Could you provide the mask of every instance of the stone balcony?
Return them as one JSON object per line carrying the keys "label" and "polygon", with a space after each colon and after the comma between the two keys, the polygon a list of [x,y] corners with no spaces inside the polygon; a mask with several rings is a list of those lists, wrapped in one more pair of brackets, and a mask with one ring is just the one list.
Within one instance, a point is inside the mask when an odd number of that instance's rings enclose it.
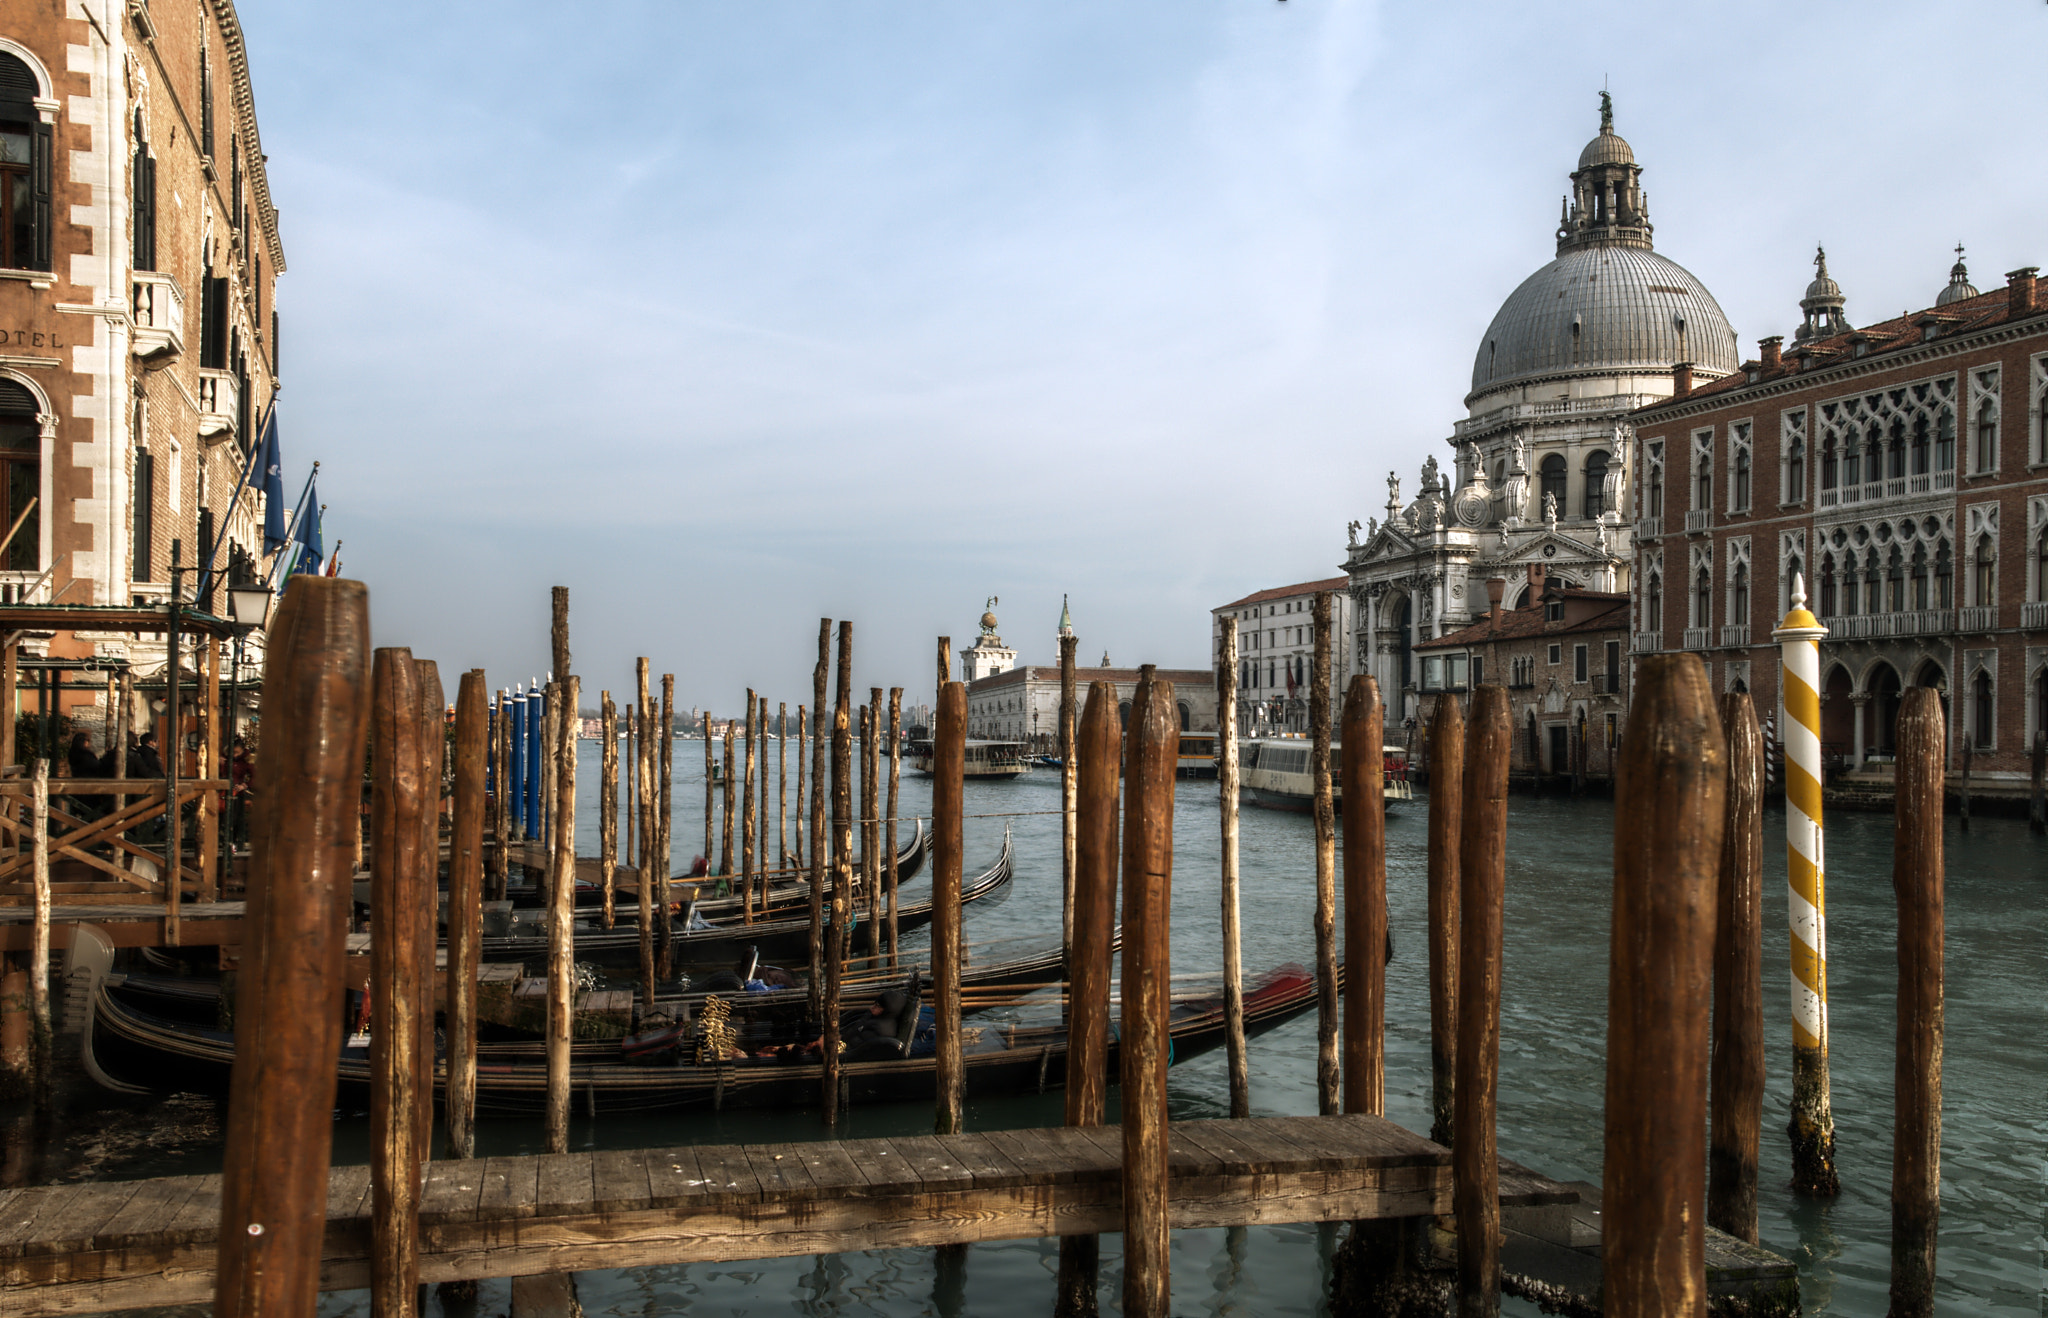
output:
{"label": "stone balcony", "polygon": [[1967,633],[1991,632],[1997,629],[1997,605],[1992,605],[1964,607],[1958,610],[1958,630]]}
{"label": "stone balcony", "polygon": [[1953,630],[1955,611],[1946,609],[1926,609],[1885,613],[1827,617],[1821,620],[1829,630],[1831,640],[1864,639],[1941,634]]}
{"label": "stone balcony", "polygon": [[1697,651],[1712,648],[1712,629],[1705,627],[1683,629],[1682,647],[1689,651]]}
{"label": "stone balcony", "polygon": [[1956,487],[1956,474],[1952,470],[1901,477],[1893,477],[1820,489],[1818,501],[1821,508],[1849,507],[1901,498],[1953,492]]}
{"label": "stone balcony", "polygon": [[2023,603],[2021,627],[2026,630],[2048,630],[2048,600]]}
{"label": "stone balcony", "polygon": [[184,296],[176,281],[168,275],[158,272],[137,271],[134,276],[131,307],[134,355],[145,359],[167,354],[174,356],[182,352],[184,327]]}
{"label": "stone balcony", "polygon": [[1750,627],[1746,624],[1723,626],[1720,630],[1720,647],[1748,647],[1750,643]]}
{"label": "stone balcony", "polygon": [[232,437],[239,418],[238,387],[234,375],[226,371],[202,369],[199,374],[199,437],[210,444]]}
{"label": "stone balcony", "polygon": [[1648,653],[1660,650],[1663,644],[1662,633],[1651,631],[1632,633],[1631,650],[1636,653]]}
{"label": "stone balcony", "polygon": [[1695,509],[1685,512],[1685,532],[1690,535],[1703,534],[1709,530],[1711,523],[1711,509]]}

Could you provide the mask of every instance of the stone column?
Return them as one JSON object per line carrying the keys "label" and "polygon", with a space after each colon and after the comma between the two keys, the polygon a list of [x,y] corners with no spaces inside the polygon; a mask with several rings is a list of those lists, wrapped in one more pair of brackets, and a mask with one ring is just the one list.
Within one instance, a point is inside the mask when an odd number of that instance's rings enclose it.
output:
{"label": "stone column", "polygon": [[1853,742],[1852,770],[1860,770],[1863,766],[1865,751],[1865,712],[1871,698],[1869,694],[1851,694],[1852,710]]}

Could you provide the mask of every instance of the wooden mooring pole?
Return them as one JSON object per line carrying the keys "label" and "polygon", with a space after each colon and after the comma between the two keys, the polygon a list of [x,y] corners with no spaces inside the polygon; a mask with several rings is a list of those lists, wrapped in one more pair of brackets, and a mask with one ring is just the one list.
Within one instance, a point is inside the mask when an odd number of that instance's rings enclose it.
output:
{"label": "wooden mooring pole", "polygon": [[252,869],[263,880],[249,884],[236,1016],[239,1038],[231,1084],[223,1161],[214,1312],[239,1318],[311,1312],[317,1307],[341,1032],[352,865],[370,706],[368,592],[358,581],[302,576],[293,580],[269,630],[262,703],[265,745],[256,770],[256,815],[250,825]]}
{"label": "wooden mooring pole", "polygon": [[811,737],[810,712],[807,706],[798,704],[796,720],[796,781],[794,825],[791,837],[793,868],[802,870],[806,863],[805,831],[808,818],[806,788],[806,759]]}
{"label": "wooden mooring pole", "polygon": [[[1110,974],[1116,919],[1119,826],[1118,815],[1122,745],[1116,686],[1108,682],[1093,682],[1078,729],[1064,737],[1067,763],[1075,769],[1076,809],[1072,819],[1074,847],[1074,941],[1069,963],[1069,1048],[1065,1102],[1065,1125],[1090,1128],[1102,1124],[1106,1098]],[[1055,1312],[1058,1318],[1091,1318],[1097,1311],[1099,1236],[1087,1235],[1061,1236]]]}
{"label": "wooden mooring pole", "polygon": [[1765,1080],[1762,963],[1763,739],[1749,694],[1735,691],[1722,696],[1720,715],[1727,753],[1726,822],[1721,848],[1715,929],[1710,1100],[1710,1138],[1707,1224],[1751,1244],[1760,1244],[1757,1194],[1761,1123]]}
{"label": "wooden mooring pole", "polygon": [[483,669],[472,669],[460,678],[456,710],[453,806],[448,887],[448,960],[446,983],[448,1057],[444,1112],[446,1149],[450,1158],[473,1158],[477,1044],[478,972],[480,963],[486,676]]}
{"label": "wooden mooring pole", "polygon": [[960,943],[964,805],[964,775],[967,708],[965,684],[946,681],[939,690],[934,722],[932,803],[933,815],[933,914],[931,946],[936,1039],[937,1088],[935,1134],[960,1134],[964,1128],[964,1066],[960,1028],[961,992]]}
{"label": "wooden mooring pole", "polygon": [[1382,756],[1383,711],[1375,678],[1358,673],[1350,678],[1342,713],[1344,805],[1345,963],[1343,1030],[1343,1108],[1346,1113],[1384,1114],[1385,947],[1387,938],[1384,764]]}
{"label": "wooden mooring pole", "polygon": [[[646,659],[641,659],[637,675],[642,696],[635,723],[636,736],[632,749],[634,780],[631,797],[638,804],[640,825],[637,835],[636,880],[636,911],[639,949],[639,975],[643,1011],[654,1011],[656,984],[654,892],[656,885],[651,867],[651,850],[648,840],[649,794],[647,742],[648,719]],[[711,778],[707,774],[706,802],[707,856],[711,814]],[[707,766],[710,758],[710,738],[706,733]]]}
{"label": "wooden mooring pole", "polygon": [[1602,1219],[1603,1307],[1609,1318],[1705,1318],[1705,1224],[1700,1209],[1707,1188],[1699,1135],[1706,1124],[1708,1051],[1717,884],[1726,822],[1727,750],[1704,664],[1695,654],[1649,656],[1638,666],[1630,725],[1617,778],[1607,1047]]}
{"label": "wooden mooring pole", "polygon": [[1222,620],[1222,651],[1219,663],[1219,713],[1218,801],[1220,824],[1221,910],[1227,1066],[1231,1117],[1241,1119],[1250,1117],[1248,1051],[1243,1012],[1239,838],[1240,755],[1237,732],[1238,660],[1238,618],[1228,616]]}
{"label": "wooden mooring pole", "polygon": [[600,839],[599,871],[602,894],[602,924],[607,931],[615,925],[615,884],[618,859],[618,794],[617,711],[609,691],[601,689],[600,720],[601,747],[598,816]]}
{"label": "wooden mooring pole", "polygon": [[711,729],[711,714],[708,708],[703,712],[701,727],[704,750],[704,840],[702,853],[708,869],[716,860],[716,775],[714,753],[714,739]]}
{"label": "wooden mooring pole", "polygon": [[1427,897],[1432,1076],[1431,1140],[1448,1148],[1453,1141],[1458,1045],[1460,922],[1460,852],[1467,728],[1459,700],[1449,695],[1437,699],[1429,728]]}
{"label": "wooden mooring pole", "polygon": [[547,749],[555,764],[555,785],[552,872],[548,918],[546,1049],[546,1153],[568,1152],[571,1075],[571,1045],[575,1004],[575,829],[577,741],[575,712],[580,697],[580,680],[572,674],[557,677],[554,701],[560,703],[561,717],[553,721],[558,741]]}
{"label": "wooden mooring pole", "polygon": [[883,925],[882,889],[885,870],[882,854],[882,792],[880,745],[884,718],[883,689],[871,688],[862,753],[864,769],[863,844],[866,862],[863,880],[868,908],[868,945],[876,966],[881,964]]}
{"label": "wooden mooring pole", "polygon": [[[49,853],[49,759],[37,758],[34,765],[31,809],[32,887],[32,922],[29,979],[30,1024],[32,1035],[32,1072],[38,1110],[49,1109],[53,1096],[53,1047],[49,984],[52,896]],[[171,868],[166,881],[172,888],[177,884],[176,869]]]}
{"label": "wooden mooring pole", "polygon": [[824,1124],[837,1125],[841,1073],[839,1015],[848,946],[847,926],[851,911],[853,796],[851,671],[852,623],[843,619],[839,624],[831,766],[832,845],[831,923],[827,932],[825,1005],[821,1039]]}
{"label": "wooden mooring pole", "polygon": [[1076,654],[1079,639],[1072,635],[1061,635],[1058,641],[1060,688],[1058,746],[1061,765],[1062,835],[1062,919],[1063,949],[1070,958],[1073,954],[1076,889],[1076,819],[1077,767],[1075,763],[1078,710],[1077,699]]}
{"label": "wooden mooring pole", "polygon": [[892,687],[889,694],[889,772],[887,794],[887,832],[885,841],[887,898],[887,944],[890,967],[895,968],[900,962],[898,896],[899,866],[897,857],[899,796],[901,761],[901,718],[903,687]]}
{"label": "wooden mooring pole", "polygon": [[371,1305],[376,1318],[403,1318],[416,1312],[418,1281],[418,1215],[421,1193],[419,1130],[414,1115],[421,1078],[417,1068],[419,1020],[416,1008],[422,925],[418,910],[432,900],[432,855],[423,853],[427,782],[417,669],[407,649],[380,648],[374,653],[371,706],[372,819],[370,1129],[372,1204]]}
{"label": "wooden mooring pole", "polygon": [[743,789],[741,795],[741,825],[740,829],[741,881],[743,892],[743,921],[752,925],[755,915],[756,858],[755,831],[757,806],[754,781],[756,763],[757,699],[753,688],[747,688],[745,695],[745,720],[743,734]]}
{"label": "wooden mooring pole", "polygon": [[1312,628],[1313,652],[1309,688],[1310,768],[1312,777],[1316,896],[1313,920],[1318,990],[1318,1095],[1320,1116],[1336,1115],[1340,1109],[1339,1005],[1335,927],[1336,892],[1334,811],[1330,759],[1330,596],[1319,591],[1312,600]]}
{"label": "wooden mooring pole", "polygon": [[658,778],[655,805],[658,812],[654,832],[655,843],[651,882],[658,903],[661,943],[658,972],[664,982],[673,976],[673,903],[670,899],[670,878],[673,872],[672,845],[674,763],[674,674],[665,672],[661,679],[662,694],[657,735]]}
{"label": "wooden mooring pole", "polygon": [[788,869],[792,863],[788,817],[789,798],[788,763],[789,720],[787,702],[778,702],[776,729],[777,759],[777,822],[778,856],[775,868]]}
{"label": "wooden mooring pole", "polygon": [[[1179,752],[1173,683],[1159,680],[1153,665],[1144,665],[1132,702],[1122,869],[1125,946],[1120,1040],[1125,1270],[1124,1313],[1132,1318],[1169,1318],[1171,1307],[1169,1230],[1167,1074],[1170,1050],[1170,927],[1175,769]],[[1321,596],[1323,631],[1327,632],[1327,596]],[[1327,694],[1325,690],[1323,737],[1327,747]],[[1327,652],[1318,666],[1327,678]]]}
{"label": "wooden mooring pole", "polygon": [[1961,774],[1959,793],[1959,824],[1961,831],[1966,833],[1970,831],[1972,781],[1974,764],[1974,737],[1966,733],[1962,739]]}
{"label": "wooden mooring pole", "polygon": [[2029,814],[2030,830],[2038,834],[2048,832],[2048,727],[2037,729],[2032,746],[2030,774],[2031,782]]}
{"label": "wooden mooring pole", "polygon": [[1894,883],[1898,910],[1896,1039],[1890,1304],[1887,1318],[1928,1318],[1933,1314],[1940,1198],[1941,1083],[1944,1025],[1945,861],[1943,843],[1944,720],[1937,690],[1915,686],[1902,694],[1896,737]]}
{"label": "wooden mooring pole", "polygon": [[780,868],[769,847],[769,764],[766,741],[769,723],[769,703],[764,696],[757,700],[758,782],[758,812],[755,850],[757,878],[760,894],[760,905],[765,915],[769,900],[768,871]]}
{"label": "wooden mooring pole", "polygon": [[414,659],[420,699],[420,743],[424,764],[422,835],[423,894],[417,908],[419,915],[418,970],[415,978],[419,1083],[415,1090],[418,1147],[422,1161],[431,1160],[436,1039],[436,969],[439,934],[439,873],[440,825],[446,761],[445,692],[435,661]]}
{"label": "wooden mooring pole", "polygon": [[1508,770],[1512,728],[1506,688],[1484,684],[1474,692],[1466,741],[1460,847],[1457,1068],[1453,1120],[1453,1206],[1458,1244],[1457,1284],[1460,1318],[1490,1318],[1500,1312],[1501,1261],[1496,1119]]}
{"label": "wooden mooring pole", "polygon": [[825,1011],[824,897],[827,847],[825,829],[826,743],[822,731],[830,666],[832,619],[820,618],[817,662],[814,667],[811,730],[812,773],[809,822],[810,826],[808,974],[808,1007],[812,1023],[823,1031]]}

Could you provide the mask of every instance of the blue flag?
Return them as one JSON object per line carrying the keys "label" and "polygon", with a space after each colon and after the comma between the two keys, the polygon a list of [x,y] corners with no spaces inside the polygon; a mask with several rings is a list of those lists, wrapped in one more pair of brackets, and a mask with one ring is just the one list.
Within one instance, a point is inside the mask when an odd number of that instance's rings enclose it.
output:
{"label": "blue flag", "polygon": [[286,520],[285,493],[281,477],[281,460],[278,441],[276,409],[273,404],[262,429],[255,458],[256,472],[265,501],[264,554],[275,554],[285,549],[289,541],[289,530]]}
{"label": "blue flag", "polygon": [[296,545],[295,562],[290,574],[319,574],[324,557],[321,523],[321,511],[316,488],[309,482],[306,497],[306,505],[299,518],[294,538]]}

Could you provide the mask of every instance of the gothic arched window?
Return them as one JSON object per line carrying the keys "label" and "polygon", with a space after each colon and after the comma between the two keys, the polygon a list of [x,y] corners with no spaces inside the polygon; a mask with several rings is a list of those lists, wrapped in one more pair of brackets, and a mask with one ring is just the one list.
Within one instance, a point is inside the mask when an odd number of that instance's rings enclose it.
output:
{"label": "gothic arched window", "polygon": [[1734,570],[1728,622],[1732,626],[1742,625],[1748,621],[1749,609],[1749,571],[1747,563],[1738,563]]}
{"label": "gothic arched window", "polygon": [[1953,597],[1953,568],[1950,548],[1945,540],[1938,544],[1934,562],[1934,608],[1945,609],[1952,607]]}
{"label": "gothic arched window", "polygon": [[1952,472],[1955,468],[1955,419],[1952,409],[1944,407],[1938,415],[1936,425],[1934,469],[1938,472]]}
{"label": "gothic arched window", "polygon": [[1976,446],[1974,471],[1979,474],[1993,471],[1997,465],[1997,423],[1995,403],[1987,398],[1979,407],[1976,426]]}
{"label": "gothic arched window", "polygon": [[1734,457],[1734,470],[1732,476],[1731,511],[1738,512],[1748,511],[1751,503],[1751,457],[1747,447],[1737,447]]}
{"label": "gothic arched window", "polygon": [[1979,541],[1975,555],[1974,574],[1973,604],[1979,607],[1988,606],[1994,602],[1995,568],[1995,551],[1989,536],[1982,536]]}
{"label": "gothic arched window", "polygon": [[[1662,600],[1661,573],[1651,572],[1646,595],[1645,616],[1645,630],[1654,633],[1660,633],[1663,625],[1662,614]],[[2048,563],[2048,556],[2044,556],[2044,563]],[[2048,540],[2044,540],[2044,545],[2048,545]]]}
{"label": "gothic arched window", "polygon": [[1796,436],[1790,441],[1786,456],[1785,497],[1788,502],[1799,502],[1805,500],[1805,446],[1803,438]]}
{"label": "gothic arched window", "polygon": [[1819,613],[1822,617],[1835,615],[1836,610],[1836,585],[1833,556],[1824,557],[1819,579]]}
{"label": "gothic arched window", "polygon": [[1925,546],[1916,548],[1912,559],[1910,571],[1910,608],[1916,611],[1930,609],[1930,581]]}
{"label": "gothic arched window", "polygon": [[1693,627],[1698,628],[1707,628],[1710,624],[1711,612],[1711,583],[1709,571],[1703,564],[1698,570],[1695,578],[1693,604],[1694,610]]}
{"label": "gothic arched window", "polygon": [[1567,514],[1566,499],[1567,469],[1565,459],[1556,453],[1545,457],[1540,464],[1541,496],[1554,496],[1560,516]]}
{"label": "gothic arched window", "polygon": [[1972,716],[1974,736],[1977,749],[1981,751],[1990,750],[1993,744],[1994,712],[1992,684],[1990,674],[1980,668],[1972,682]]}
{"label": "gothic arched window", "polygon": [[1584,516],[1590,520],[1597,519],[1605,512],[1604,485],[1611,456],[1604,450],[1595,450],[1586,458],[1584,470]]}

